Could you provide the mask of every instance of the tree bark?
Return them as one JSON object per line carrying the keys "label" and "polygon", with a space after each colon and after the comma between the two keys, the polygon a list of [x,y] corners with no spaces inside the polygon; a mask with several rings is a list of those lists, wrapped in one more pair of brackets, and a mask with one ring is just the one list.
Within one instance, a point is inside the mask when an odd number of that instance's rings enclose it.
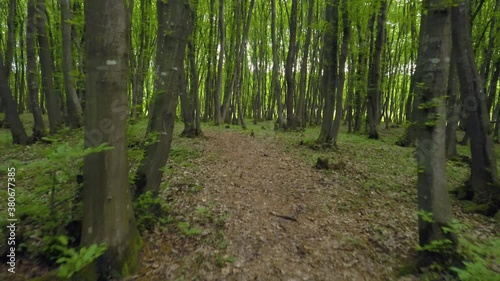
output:
{"label": "tree bark", "polygon": [[[181,93],[181,108],[183,117],[184,125],[184,129],[180,136],[189,137],[195,137],[201,134],[199,109],[197,71],[196,72],[195,55],[194,45],[191,41],[188,44],[188,56],[189,68],[190,80],[189,78],[190,86],[189,91]],[[195,18],[192,19],[194,22]]]}
{"label": "tree bark", "polygon": [[350,24],[348,14],[347,0],[343,0],[341,8],[342,8],[342,18],[343,34],[340,53],[339,60],[339,67],[336,86],[336,100],[335,117],[332,128],[331,137],[334,146],[337,146],[337,140],[340,129],[341,122],[343,115],[343,94],[345,78],[345,66],[348,54],[348,48],[350,37]]}
{"label": "tree bark", "polygon": [[353,107],[354,89],[355,75],[356,63],[356,59],[352,54],[351,56],[349,65],[348,84],[347,101],[346,118],[348,129],[348,133],[352,133],[353,131]]}
{"label": "tree bark", "polygon": [[457,139],[456,132],[458,128],[458,124],[460,113],[461,107],[459,101],[459,91],[460,91],[458,78],[457,73],[457,57],[455,54],[456,50],[452,47],[452,54],[450,64],[448,83],[447,114],[446,139],[446,157],[450,159],[458,155],[457,148]]}
{"label": "tree bark", "polygon": [[[236,58],[235,59],[234,74],[232,80],[233,92],[235,96],[238,113],[238,121],[245,130],[246,127],[243,114],[241,100],[242,91],[243,71],[243,60],[246,56],[246,52],[248,37],[254,4],[255,4],[255,0],[251,0],[250,3],[248,12],[244,27],[243,33],[240,44],[237,44],[237,49],[235,54]],[[222,113],[223,119],[228,110],[224,109],[224,113]],[[240,40],[237,35],[235,40]]]}
{"label": "tree bark", "polygon": [[129,75],[129,57],[128,38],[130,30],[128,26],[126,0],[94,1],[88,0],[85,5],[86,70],[85,146],[90,149],[105,143],[113,149],[87,155],[84,160],[82,247],[97,243],[106,243],[107,251],[77,280],[99,280],[120,279],[137,271],[139,267],[139,252],[142,242],[137,229],[132,206],[129,184],[126,136],[126,118],[128,114],[127,82]]}
{"label": "tree bark", "polygon": [[285,100],[287,112],[287,117],[286,128],[293,130],[297,128],[297,119],[294,113],[294,107],[295,85],[295,79],[293,73],[293,68],[295,64],[297,23],[297,18],[298,0],[292,0],[292,4],[289,22],[289,30],[290,34],[289,39],[289,45],[285,68],[285,75],[287,87],[286,96]]}
{"label": "tree bark", "polygon": [[[419,99],[415,99],[415,91],[417,91],[418,86],[415,82],[421,80],[422,71],[421,67],[424,63],[420,61],[422,59],[421,56],[423,44],[419,44],[416,58],[417,62],[412,76],[410,82],[410,94],[409,92],[407,103],[405,104],[406,108],[406,121],[407,127],[404,134],[401,139],[397,141],[398,145],[405,147],[411,146],[415,144],[416,136],[416,128],[414,123],[416,119],[416,113],[419,107],[418,100]],[[426,14],[422,12],[421,17],[421,22],[425,21]],[[419,35],[419,42],[424,40],[422,31]],[[413,33],[413,25],[412,27],[412,35]]]}
{"label": "tree bark", "polygon": [[320,134],[317,140],[318,143],[330,143],[332,140],[332,135],[333,115],[335,99],[335,95],[337,88],[336,83],[338,83],[337,72],[337,68],[338,64],[337,60],[338,52],[338,24],[339,18],[338,13],[340,0],[335,0],[326,3],[326,19],[328,23],[324,38],[324,60],[323,64],[324,66],[323,71],[324,71],[322,80],[324,97],[325,102],[324,105],[322,125],[320,130]]}
{"label": "tree bark", "polygon": [[[491,19],[489,36],[488,45],[485,49],[483,63],[480,70],[480,75],[483,79],[484,85],[486,91],[486,86],[488,79],[490,75],[491,63],[492,65],[493,52],[495,48],[496,35],[500,30],[500,25],[498,25],[497,21],[499,17],[500,4],[500,0],[495,0],[494,15],[492,19]],[[495,94],[490,91],[488,96],[487,103],[487,107],[488,113],[491,113],[491,110],[495,96]],[[490,81],[493,82],[493,79]],[[496,83],[495,86],[496,89]]]}
{"label": "tree bark", "polygon": [[176,114],[177,101],[180,93],[185,90],[184,67],[185,50],[192,28],[189,4],[187,0],[170,0],[166,2],[157,0],[157,13],[158,25],[155,82],[155,92],[153,96],[153,102],[150,107],[148,127],[146,137],[157,139],[146,147],[144,157],[138,169],[135,180],[136,196],[148,191],[156,195],[158,194],[163,173],[163,169],[167,162],[170,151]]}
{"label": "tree bark", "polygon": [[222,93],[223,69],[225,49],[225,40],[224,9],[224,0],[219,0],[219,29],[220,47],[218,60],[216,90],[214,94],[214,104],[215,112],[214,117],[216,125],[221,125],[219,124],[224,121],[222,119],[221,108],[221,97]]}
{"label": "tree bark", "polygon": [[305,127],[306,123],[305,121],[307,113],[305,110],[305,98],[307,77],[309,50],[312,34],[312,20],[313,16],[314,0],[310,0],[309,2],[307,18],[307,29],[305,41],[303,49],[303,56],[301,62],[300,70],[299,93],[299,98],[296,107],[296,111],[297,125],[300,127]]}
{"label": "tree bark", "polygon": [[68,125],[72,128],[78,128],[82,126],[82,121],[83,113],[81,105],[76,92],[73,76],[73,61],[72,48],[71,25],[69,21],[72,19],[69,0],[60,0],[61,16],[62,47],[62,62],[64,85],[66,96],[66,103],[68,115]]}
{"label": "tree bark", "polygon": [[[365,66],[367,63],[367,57],[364,51],[360,50],[358,57],[356,76],[356,88],[354,96],[354,125],[353,132],[361,132],[361,125],[362,121],[361,118],[364,114],[364,110],[362,110],[362,102],[365,98],[366,93],[365,74],[366,73]],[[358,38],[359,46],[363,46],[363,39],[361,33],[361,26],[357,24]]]}
{"label": "tree bark", "polygon": [[[182,135],[192,137],[198,136],[202,133],[201,129],[200,108],[198,89],[198,75],[196,67],[195,58],[195,46],[192,42],[188,42],[188,55],[190,79],[189,100],[192,101],[192,114],[189,116],[192,116],[192,126],[191,126],[185,122],[185,127]],[[192,19],[193,23],[196,18],[194,15]]]}
{"label": "tree bark", "polygon": [[[490,83],[489,90],[489,96],[493,96],[494,97],[496,95],[497,87],[500,76],[500,59],[497,59],[497,60],[494,67],[495,67]],[[498,115],[500,113],[500,109],[499,107],[500,103],[497,97],[497,102],[496,109],[493,115],[495,122],[494,135],[493,133],[494,140],[498,140],[498,135],[500,124],[500,119]]]}
{"label": "tree bark", "polygon": [[380,8],[377,23],[377,31],[373,53],[370,60],[368,79],[368,102],[367,106],[368,110],[368,121],[369,133],[368,131],[369,138],[375,139],[379,139],[378,128],[378,124],[380,119],[381,79],[381,59],[385,38],[385,26],[387,10],[387,0],[382,0],[380,3]]}
{"label": "tree bark", "polygon": [[[6,48],[5,53],[0,51],[0,98],[5,114],[5,118],[10,130],[14,144],[19,144],[26,145],[29,141],[17,111],[17,104],[12,95],[12,92],[9,83],[9,78],[11,71],[11,67],[13,59],[14,39],[14,21],[16,10],[15,1],[11,0],[8,7],[8,16],[7,20],[8,24]],[[4,61],[4,53],[5,55],[5,64]],[[3,48],[0,45],[0,50]]]}
{"label": "tree bark", "polygon": [[279,79],[279,67],[278,46],[276,32],[276,0],[271,0],[271,28],[272,50],[273,63],[272,72],[272,81],[271,87],[273,91],[274,98],[276,99],[277,105],[277,116],[278,114],[277,124],[280,129],[284,129],[285,123],[283,113],[283,108],[281,95],[282,93],[281,87]]}
{"label": "tree bark", "polygon": [[207,74],[205,82],[205,99],[203,121],[208,121],[208,119],[212,117],[212,114],[216,111],[211,106],[211,100],[215,100],[214,94],[215,86],[215,67],[217,63],[217,59],[215,49],[216,42],[217,38],[215,38],[214,33],[216,32],[215,13],[215,0],[210,0],[209,9],[209,26],[210,24],[208,43],[208,48],[207,52],[208,56],[207,70]]}
{"label": "tree bark", "polygon": [[[442,228],[449,225],[452,215],[447,186],[446,173],[445,142],[445,105],[443,96],[447,88],[451,47],[450,24],[449,9],[446,0],[426,0],[423,4],[427,15],[421,23],[421,30],[424,34],[420,43],[422,60],[419,60],[419,66],[422,74],[416,82],[420,87],[415,88],[415,99],[419,100],[420,105],[417,110],[417,148],[416,153],[418,169],[418,211],[430,214],[431,219],[425,219],[423,214],[419,214],[419,245],[424,246],[434,241],[445,239],[455,240],[450,233],[446,233]],[[422,261],[429,263],[433,261],[433,253],[422,251]]]}
{"label": "tree bark", "polygon": [[6,106],[5,110],[6,120],[9,125],[12,138],[14,144],[26,145],[29,141],[23,125],[19,117],[17,110],[17,105],[15,101],[12,96],[12,92],[8,83],[8,73],[7,69],[8,67],[4,64],[2,54],[0,54],[0,97],[2,101]]}
{"label": "tree bark", "polygon": [[466,130],[470,137],[471,142],[470,147],[472,160],[471,169],[470,186],[474,193],[474,200],[480,204],[488,204],[487,214],[494,215],[500,207],[500,188],[497,182],[497,176],[496,157],[493,148],[493,143],[489,121],[488,111],[486,102],[487,100],[484,90],[484,85],[482,79],[478,74],[472,49],[472,37],[471,26],[469,18],[470,13],[468,1],[462,1],[458,6],[452,8],[453,38],[454,47],[457,47],[458,69],[458,74],[460,82],[462,105]]}
{"label": "tree bark", "polygon": [[54,89],[54,79],[53,81],[54,74],[53,63],[49,40],[49,34],[46,26],[47,22],[46,17],[46,13],[45,0],[37,0],[37,12],[36,16],[37,20],[38,41],[40,50],[39,51],[40,61],[42,76],[42,85],[44,90],[45,102],[48,114],[49,120],[50,134],[54,134],[60,129],[63,124],[63,119],[61,114],[59,98]]}
{"label": "tree bark", "polygon": [[36,0],[29,0],[27,4],[27,14],[26,44],[27,66],[27,74],[28,94],[31,106],[31,110],[34,118],[33,137],[33,141],[35,142],[41,139],[45,134],[44,123],[41,110],[39,104],[38,94],[39,90],[37,78],[37,65],[36,42],[35,38],[36,34]]}
{"label": "tree bark", "polygon": [[151,52],[153,41],[153,32],[149,31],[152,19],[151,20],[153,10],[152,7],[151,0],[140,0],[140,5],[141,21],[139,24],[139,28],[138,42],[136,48],[136,55],[133,55],[131,59],[132,65],[132,107],[132,116],[135,118],[139,118],[143,116],[144,96],[145,94],[144,89],[149,67],[149,63],[151,59]]}

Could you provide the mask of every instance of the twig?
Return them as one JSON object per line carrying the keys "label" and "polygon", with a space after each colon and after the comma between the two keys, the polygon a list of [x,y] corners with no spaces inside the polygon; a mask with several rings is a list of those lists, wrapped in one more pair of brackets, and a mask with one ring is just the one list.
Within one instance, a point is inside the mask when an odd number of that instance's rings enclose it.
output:
{"label": "twig", "polygon": [[295,217],[284,215],[277,214],[271,211],[270,214],[277,217],[288,220],[292,221],[297,222],[297,219]]}

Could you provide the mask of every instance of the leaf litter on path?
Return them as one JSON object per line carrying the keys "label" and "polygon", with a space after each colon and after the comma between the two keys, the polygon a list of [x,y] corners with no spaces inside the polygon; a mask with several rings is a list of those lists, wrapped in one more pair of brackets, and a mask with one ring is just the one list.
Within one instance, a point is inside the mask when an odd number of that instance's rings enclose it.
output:
{"label": "leaf litter on path", "polygon": [[[205,138],[196,142],[202,152],[200,157],[176,175],[167,175],[170,187],[161,195],[172,200],[172,210],[181,218],[204,229],[204,236],[186,237],[175,231],[170,231],[150,234],[146,249],[143,261],[155,261],[145,265],[137,280],[397,280],[418,280],[411,276],[397,278],[397,271],[406,258],[414,254],[414,248],[417,243],[416,190],[368,190],[362,187],[363,167],[348,162],[343,171],[318,171],[297,154],[285,150],[279,139],[260,136],[253,137],[237,132],[225,130],[205,130]],[[204,187],[196,193],[187,191],[185,181],[199,183]],[[205,208],[211,219],[200,219],[194,210],[200,207]],[[167,245],[165,249],[158,245]]]}

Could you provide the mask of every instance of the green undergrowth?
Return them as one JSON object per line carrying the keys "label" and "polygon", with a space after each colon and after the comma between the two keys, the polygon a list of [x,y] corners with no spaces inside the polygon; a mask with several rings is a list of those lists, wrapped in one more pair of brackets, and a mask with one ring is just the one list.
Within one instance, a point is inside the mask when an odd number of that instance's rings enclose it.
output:
{"label": "green undergrowth", "polygon": [[137,198],[133,203],[133,207],[138,228],[140,232],[149,231],[153,230],[155,226],[160,225],[164,225],[171,221],[171,218],[169,217],[170,207],[162,198],[158,197],[154,197],[151,192],[148,191]]}
{"label": "green undergrowth", "polygon": [[[15,216],[19,219],[17,235],[17,251],[26,258],[38,259],[51,264],[64,255],[58,242],[58,237],[68,237],[70,246],[75,246],[77,237],[69,234],[71,222],[81,218],[81,187],[77,184],[76,175],[80,173],[83,157],[88,154],[109,149],[104,146],[83,151],[83,141],[80,130],[71,131],[64,129],[57,134],[45,139],[45,141],[29,146],[21,146],[13,145],[2,147],[2,172],[7,167],[14,167],[16,171],[16,212]],[[1,220],[1,236],[6,235],[3,226],[8,222]],[[6,194],[0,193],[0,200],[6,202]],[[0,177],[6,176],[1,172]],[[0,248],[1,253],[6,249]],[[2,131],[0,135],[7,133]]]}
{"label": "green undergrowth", "polygon": [[[70,130],[65,128],[56,134],[46,137],[43,141],[27,146],[13,145],[9,129],[0,129],[0,180],[7,181],[7,169],[13,166],[16,170],[16,218],[18,218],[16,241],[16,253],[20,258],[32,261],[51,268],[57,266],[56,261],[66,257],[68,262],[79,255],[68,255],[68,253],[82,253],[87,259],[88,255],[78,250],[78,245],[82,216],[82,185],[78,183],[78,177],[82,176],[83,159],[88,153],[111,149],[104,146],[90,150],[84,150],[83,142],[84,134],[83,129]],[[161,226],[170,223],[169,206],[159,198],[145,197],[134,203],[138,225],[141,231],[151,230],[157,225]],[[192,162],[200,156],[200,150],[191,146],[191,140],[178,137],[183,127],[183,123],[176,123],[170,161],[171,172],[182,173],[184,167],[193,166]],[[144,144],[154,139],[146,137],[147,119],[143,119],[127,126],[128,150],[131,182],[135,171],[143,156]],[[0,217],[0,239],[7,241],[6,216]],[[27,131],[33,126],[31,114],[22,114],[21,118]],[[7,242],[0,245],[0,255],[6,253]],[[202,184],[196,184],[191,187],[194,193],[202,189]],[[7,202],[7,192],[2,192],[0,196],[1,202]],[[1,205],[0,211],[7,214],[6,205]],[[167,187],[169,182],[165,181],[162,186]]]}
{"label": "green undergrowth", "polygon": [[[495,236],[478,240],[473,234],[473,227],[467,224],[462,223],[454,219],[448,227],[442,227],[444,233],[452,234],[457,244],[453,243],[449,238],[443,238],[438,240],[434,240],[430,243],[423,246],[417,245],[416,249],[419,254],[415,260],[402,267],[400,273],[401,275],[414,274],[419,275],[420,280],[436,281],[441,280],[482,281],[493,281],[500,280],[500,271],[498,265],[500,265],[500,238]],[[430,222],[433,221],[431,213],[419,212],[423,219]]]}

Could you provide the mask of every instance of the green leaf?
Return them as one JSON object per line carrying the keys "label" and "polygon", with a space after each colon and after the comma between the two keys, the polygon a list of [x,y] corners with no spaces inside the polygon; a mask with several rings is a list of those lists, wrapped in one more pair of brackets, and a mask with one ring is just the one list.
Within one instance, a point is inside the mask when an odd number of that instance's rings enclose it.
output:
{"label": "green leaf", "polygon": [[96,253],[97,245],[98,244],[92,244],[84,254],[82,258],[85,261],[90,261],[95,254]]}

